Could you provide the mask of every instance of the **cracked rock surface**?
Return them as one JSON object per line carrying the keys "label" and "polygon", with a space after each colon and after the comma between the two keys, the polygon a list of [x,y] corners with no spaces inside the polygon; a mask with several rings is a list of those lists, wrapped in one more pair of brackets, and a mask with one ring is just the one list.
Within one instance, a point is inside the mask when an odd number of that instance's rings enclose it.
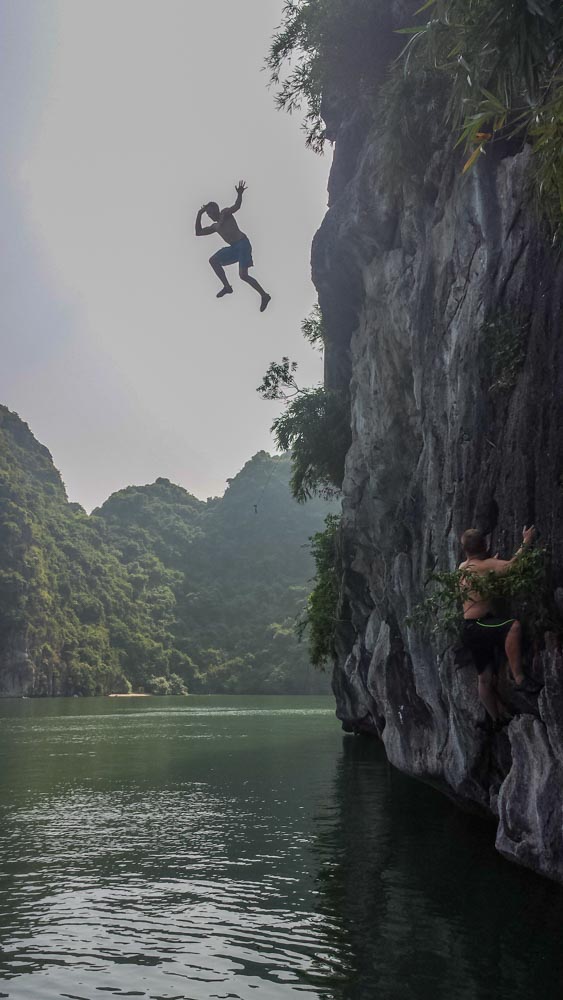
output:
{"label": "cracked rock surface", "polygon": [[[535,523],[553,566],[556,587],[562,585],[563,570],[563,342],[561,326],[563,262],[551,246],[525,193],[529,152],[493,151],[464,177],[452,151],[434,155],[421,182],[390,195],[382,179],[382,140],[357,110],[337,129],[330,208],[313,245],[312,268],[327,331],[325,378],[328,386],[349,386],[353,440],[346,462],[341,543],[343,574],[333,683],[338,715],[348,728],[378,734],[392,763],[403,771],[437,783],[461,803],[498,816],[497,847],[503,854],[553,878],[563,880],[563,670],[556,639],[528,667],[546,683],[539,700],[513,694],[503,667],[500,683],[517,716],[499,735],[486,731],[473,665],[450,648],[443,637],[429,638],[407,624],[408,615],[419,602],[432,569],[454,569],[460,559],[459,536],[466,527],[477,526],[491,534],[493,550],[508,558],[519,544],[523,524]],[[353,163],[345,142],[353,135]]]}

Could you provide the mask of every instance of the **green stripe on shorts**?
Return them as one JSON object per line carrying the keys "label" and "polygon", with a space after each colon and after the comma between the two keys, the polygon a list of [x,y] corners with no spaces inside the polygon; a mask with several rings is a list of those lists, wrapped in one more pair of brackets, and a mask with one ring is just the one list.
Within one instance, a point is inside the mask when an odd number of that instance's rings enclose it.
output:
{"label": "green stripe on shorts", "polygon": [[476,623],[481,627],[490,628],[494,629],[495,628],[500,628],[510,623],[513,623],[516,619],[512,618],[500,623],[492,624],[488,624],[484,623],[479,620],[478,619]]}

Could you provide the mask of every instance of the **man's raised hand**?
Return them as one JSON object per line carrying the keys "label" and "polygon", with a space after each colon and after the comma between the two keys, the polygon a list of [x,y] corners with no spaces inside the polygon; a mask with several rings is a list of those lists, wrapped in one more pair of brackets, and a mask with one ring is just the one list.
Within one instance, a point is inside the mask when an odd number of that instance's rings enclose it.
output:
{"label": "man's raised hand", "polygon": [[244,181],[241,180],[236,186],[235,189],[237,193],[237,198],[234,204],[226,211],[231,214],[236,212],[242,207],[243,194],[246,189],[246,185]]}
{"label": "man's raised hand", "polygon": [[528,527],[524,527],[522,537],[524,546],[531,544],[534,539],[536,534],[536,530],[534,525]]}

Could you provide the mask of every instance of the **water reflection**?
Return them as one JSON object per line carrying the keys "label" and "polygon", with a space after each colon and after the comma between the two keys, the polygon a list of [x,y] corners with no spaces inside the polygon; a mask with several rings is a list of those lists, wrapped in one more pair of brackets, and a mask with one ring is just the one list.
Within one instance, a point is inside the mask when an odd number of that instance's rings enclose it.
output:
{"label": "water reflection", "polygon": [[366,740],[346,738],[335,776],[333,802],[318,817],[319,908],[337,928],[333,937],[345,981],[335,995],[344,1000],[373,1000],[374,996],[394,1000],[513,1000],[560,1000],[563,995],[563,894],[561,888],[507,863],[494,852],[494,827],[478,818],[463,814],[441,794],[392,770],[378,746]]}
{"label": "water reflection", "polygon": [[308,845],[312,835],[313,813],[330,787],[339,740],[329,702],[281,708],[272,698],[268,706],[188,709],[97,716],[48,717],[31,731],[18,720],[0,742],[3,763],[11,760],[11,772],[2,769],[0,907],[1,971],[7,997],[16,1000],[38,996],[88,998],[104,993],[150,997],[237,997],[287,998],[297,992],[308,999],[327,995],[332,959],[324,917],[315,913]]}
{"label": "water reflection", "polygon": [[391,770],[378,744],[340,737],[330,699],[148,699],[142,706],[89,701],[0,706],[0,996],[12,1000],[93,1000],[101,995],[192,1000],[285,1000],[298,995],[306,1000],[531,1000],[561,1000],[562,960],[559,941],[563,919],[562,890],[504,862],[494,853],[492,828],[459,812],[438,793]]}

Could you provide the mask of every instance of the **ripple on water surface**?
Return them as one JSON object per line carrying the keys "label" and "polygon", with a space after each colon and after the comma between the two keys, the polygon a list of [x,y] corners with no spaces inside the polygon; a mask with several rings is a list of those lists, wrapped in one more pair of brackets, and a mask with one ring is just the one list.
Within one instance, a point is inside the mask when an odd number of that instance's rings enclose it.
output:
{"label": "ripple on water surface", "polygon": [[[77,716],[11,720],[12,760],[21,752],[19,778],[26,776],[32,787],[20,788],[15,803],[2,797],[2,898],[1,915],[3,996],[13,998],[114,995],[152,997],[286,997],[297,990],[301,996],[324,996],[333,961],[325,917],[311,910],[310,877],[305,856],[311,836],[302,823],[324,781],[320,773],[304,798],[303,784],[290,776],[310,739],[301,731],[304,718],[332,736],[330,702],[284,706],[268,705],[203,705],[188,709],[185,702],[143,711],[81,713]],[[286,740],[293,738],[298,756],[287,770]],[[257,740],[257,722],[261,723],[263,737]]]}
{"label": "ripple on water surface", "polygon": [[378,745],[341,738],[330,699],[201,699],[109,703],[95,700],[0,705],[0,996],[12,1000],[93,1000],[104,995],[172,1000],[328,998],[341,1000],[561,1000],[563,903],[560,889],[506,863],[493,851],[494,830],[461,814],[439,794],[390,770]]}

